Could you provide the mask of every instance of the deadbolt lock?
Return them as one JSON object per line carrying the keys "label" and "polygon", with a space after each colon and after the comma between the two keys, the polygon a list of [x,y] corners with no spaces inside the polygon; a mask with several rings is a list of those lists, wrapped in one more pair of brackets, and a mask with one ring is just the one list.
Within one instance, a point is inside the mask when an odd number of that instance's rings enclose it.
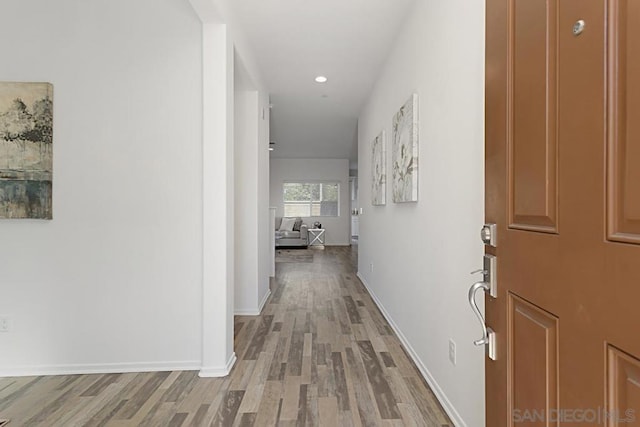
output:
{"label": "deadbolt lock", "polygon": [[497,225],[492,223],[484,225],[481,230],[481,239],[484,244],[494,247],[496,247],[497,243]]}

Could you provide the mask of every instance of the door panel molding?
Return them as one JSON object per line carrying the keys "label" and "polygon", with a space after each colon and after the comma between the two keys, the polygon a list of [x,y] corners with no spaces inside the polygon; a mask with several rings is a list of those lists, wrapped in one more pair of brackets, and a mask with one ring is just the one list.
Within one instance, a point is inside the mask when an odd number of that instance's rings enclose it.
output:
{"label": "door panel molding", "polygon": [[640,114],[640,38],[637,16],[640,16],[640,5],[637,1],[617,0],[609,3],[608,90],[608,126],[607,139],[608,153],[607,238],[612,241],[640,244],[640,186],[636,185],[640,182],[640,121],[636,119]]}
{"label": "door panel molding", "polygon": [[546,311],[510,292],[508,296],[508,389],[509,426],[516,427],[524,420],[543,417],[548,421],[552,410],[559,408],[558,347],[558,335],[559,319]]}
{"label": "door panel molding", "polygon": [[558,233],[558,202],[557,161],[558,157],[557,128],[557,56],[558,36],[557,32],[558,8],[557,0],[509,0],[509,83],[508,104],[511,126],[508,132],[507,150],[508,168],[508,215],[510,228],[537,232]]}
{"label": "door panel molding", "polygon": [[[640,414],[635,413],[635,408],[640,408],[640,360],[622,351],[611,345],[607,345],[607,352],[607,413],[609,416],[607,420],[607,427],[629,426],[627,417],[633,417],[637,422]],[[630,410],[634,413],[628,412]]]}

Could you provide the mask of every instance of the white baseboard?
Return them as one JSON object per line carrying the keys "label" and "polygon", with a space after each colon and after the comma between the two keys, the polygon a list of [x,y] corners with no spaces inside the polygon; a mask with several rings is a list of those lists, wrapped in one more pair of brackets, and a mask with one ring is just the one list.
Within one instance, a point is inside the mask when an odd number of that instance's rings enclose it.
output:
{"label": "white baseboard", "polygon": [[229,359],[225,367],[220,368],[218,367],[214,367],[202,368],[199,373],[199,377],[204,378],[211,378],[224,377],[228,375],[233,367],[237,359],[235,352],[234,352]]}
{"label": "white baseboard", "polygon": [[234,315],[237,316],[256,316],[260,314],[260,312],[256,310],[252,309],[235,309],[234,311]]}
{"label": "white baseboard", "polygon": [[0,377],[42,376],[63,375],[94,374],[121,373],[144,372],[176,371],[199,370],[201,367],[201,361],[179,361],[175,362],[142,362],[130,363],[96,364],[62,365],[28,366],[4,369],[0,367]]}
{"label": "white baseboard", "polygon": [[259,313],[261,313],[265,306],[268,300],[271,295],[271,289],[268,289],[267,292],[264,297],[259,306]]}
{"label": "white baseboard", "polygon": [[236,355],[234,352],[224,367],[202,367],[201,361],[159,362],[116,363],[110,364],[55,365],[43,366],[27,366],[12,368],[0,368],[0,378],[5,377],[42,376],[65,375],[101,374],[116,373],[155,372],[168,371],[186,371],[199,370],[199,377],[223,377],[229,374],[236,361]]}
{"label": "white baseboard", "polygon": [[357,276],[363,284],[371,296],[375,303],[398,337],[422,375],[431,388],[437,398],[456,427],[468,427],[460,415],[422,361],[405,336],[391,317],[381,302],[369,286],[363,277],[358,271]]}
{"label": "white baseboard", "polygon": [[235,309],[234,311],[234,315],[241,316],[256,316],[260,315],[263,309],[267,302],[267,301],[271,294],[270,288],[259,305],[257,310],[255,309]]}

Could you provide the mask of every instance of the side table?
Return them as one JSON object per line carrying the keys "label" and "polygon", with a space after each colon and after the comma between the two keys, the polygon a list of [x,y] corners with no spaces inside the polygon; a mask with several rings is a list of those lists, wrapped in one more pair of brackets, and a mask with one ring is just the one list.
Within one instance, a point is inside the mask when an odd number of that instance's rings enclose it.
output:
{"label": "side table", "polygon": [[325,229],[310,228],[308,229],[309,239],[309,246],[324,246],[325,244]]}

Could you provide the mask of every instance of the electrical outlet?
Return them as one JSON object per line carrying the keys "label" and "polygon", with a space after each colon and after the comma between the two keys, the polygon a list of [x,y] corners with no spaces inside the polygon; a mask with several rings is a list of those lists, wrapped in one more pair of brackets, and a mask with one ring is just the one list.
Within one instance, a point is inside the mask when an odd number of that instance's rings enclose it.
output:
{"label": "electrical outlet", "polygon": [[373,273],[374,269],[373,263],[370,263],[370,272]]}
{"label": "electrical outlet", "polygon": [[0,317],[0,332],[9,332],[11,328],[11,319],[8,317]]}
{"label": "electrical outlet", "polygon": [[455,342],[451,339],[449,341],[449,359],[451,363],[455,366],[456,364],[456,346]]}

